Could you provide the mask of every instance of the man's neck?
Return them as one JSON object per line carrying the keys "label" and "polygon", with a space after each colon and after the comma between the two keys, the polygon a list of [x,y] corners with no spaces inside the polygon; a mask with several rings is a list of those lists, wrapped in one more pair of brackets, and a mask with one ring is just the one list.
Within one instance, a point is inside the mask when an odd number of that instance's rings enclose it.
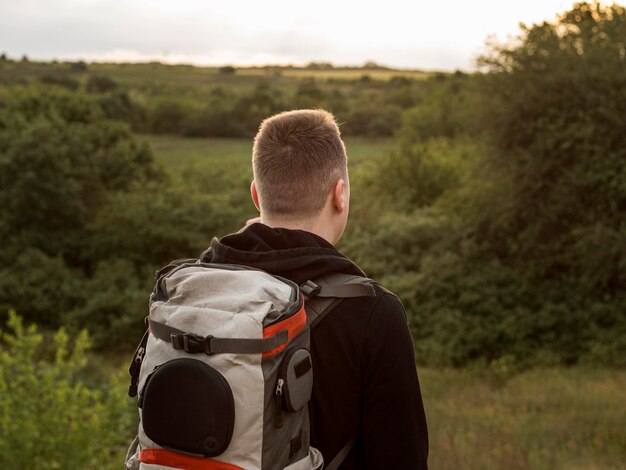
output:
{"label": "man's neck", "polygon": [[331,224],[326,221],[324,217],[320,216],[314,218],[297,220],[285,218],[268,217],[262,214],[261,217],[261,223],[273,228],[284,228],[294,230],[301,230],[309,232],[319,236],[334,245],[338,242],[335,232]]}

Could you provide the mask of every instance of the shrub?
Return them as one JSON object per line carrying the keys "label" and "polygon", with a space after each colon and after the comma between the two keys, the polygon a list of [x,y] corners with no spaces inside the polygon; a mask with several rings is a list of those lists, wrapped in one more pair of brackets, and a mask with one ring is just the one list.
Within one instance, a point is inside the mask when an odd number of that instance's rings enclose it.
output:
{"label": "shrub", "polygon": [[420,143],[402,146],[396,151],[379,159],[376,163],[376,171],[368,176],[375,191],[383,197],[395,210],[412,212],[417,208],[430,206],[436,202],[442,195],[459,187],[463,181],[466,163],[477,152],[473,145],[459,141],[455,142],[439,138]]}
{"label": "shrub", "polygon": [[69,69],[74,72],[86,72],[88,69],[88,64],[83,61],[77,61],[79,62],[75,62],[69,63]]}
{"label": "shrub", "polygon": [[86,91],[90,93],[104,93],[115,90],[118,86],[116,81],[111,78],[106,76],[94,75],[90,75],[86,82],[85,87]]}
{"label": "shrub", "polygon": [[191,115],[191,110],[184,104],[177,100],[168,99],[156,102],[148,111],[148,124],[151,131],[155,133],[166,133],[175,134],[180,132],[181,125],[186,118]]}
{"label": "shrub", "polygon": [[24,327],[21,318],[10,311],[8,323],[10,332],[2,334],[0,346],[0,468],[35,468],[43,470],[65,468],[107,469],[118,468],[123,458],[123,444],[130,438],[129,430],[134,420],[133,411],[124,395],[124,389],[121,383],[112,382],[103,390],[89,388],[81,382],[80,372],[88,365],[85,354],[90,344],[86,330],[77,335],[72,346],[68,335],[62,328],[54,335],[51,361],[45,357],[46,342],[35,326]]}
{"label": "shrub", "polygon": [[62,324],[62,313],[71,309],[74,305],[82,300],[84,276],[80,271],[69,268],[60,256],[50,256],[35,248],[31,247],[21,252],[12,253],[9,257],[14,256],[12,262],[0,268],[0,311],[4,312],[10,308],[29,312],[28,319],[37,323],[50,327],[57,327]]}
{"label": "shrub", "polygon": [[351,135],[359,135],[377,137],[388,137],[393,135],[399,129],[402,118],[402,111],[398,106],[390,105],[381,106],[377,103],[363,100],[353,104],[345,115],[345,123],[342,127],[342,132]]}
{"label": "shrub", "polygon": [[225,101],[218,96],[212,102],[212,103],[204,109],[189,116],[181,123],[180,131],[182,135],[192,137],[240,137],[245,135],[245,131],[239,120],[235,117],[231,108]]}
{"label": "shrub", "polygon": [[136,101],[132,99],[127,92],[118,91],[98,96],[98,103],[102,110],[104,116],[108,119],[122,121],[130,125],[134,131],[145,131],[147,118],[145,109]]}
{"label": "shrub", "polygon": [[18,248],[35,247],[49,254],[59,254],[76,259],[84,242],[80,234],[89,220],[101,205],[107,192],[128,189],[134,183],[156,175],[149,149],[136,143],[126,125],[99,119],[99,107],[79,97],[52,95],[50,101],[28,95],[21,102],[0,110],[0,204],[3,208],[3,217],[0,223],[0,234],[5,243],[0,249],[0,260],[7,245],[16,244]]}
{"label": "shrub", "polygon": [[236,68],[232,66],[223,66],[218,69],[218,70],[220,74],[225,75],[234,75],[236,72]]}
{"label": "shrub", "polygon": [[82,282],[83,296],[71,308],[67,308],[62,315],[63,324],[74,329],[87,326],[92,330],[94,345],[99,348],[105,347],[118,349],[125,351],[132,349],[145,328],[143,322],[148,313],[148,297],[153,284],[151,275],[155,270],[145,266],[138,274],[136,267],[124,259],[116,258],[98,263],[92,276]]}
{"label": "shrub", "polygon": [[74,90],[78,89],[80,85],[78,81],[72,78],[62,75],[43,75],[40,79],[41,83],[49,85],[56,85],[70,90]]}

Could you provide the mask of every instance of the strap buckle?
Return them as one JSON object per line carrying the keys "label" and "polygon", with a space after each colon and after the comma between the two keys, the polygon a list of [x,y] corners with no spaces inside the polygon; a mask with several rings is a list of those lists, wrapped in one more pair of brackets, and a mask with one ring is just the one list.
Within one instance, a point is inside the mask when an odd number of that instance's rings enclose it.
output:
{"label": "strap buckle", "polygon": [[301,290],[304,295],[310,298],[315,296],[319,294],[321,290],[321,287],[313,282],[309,280],[305,281],[300,287]]}
{"label": "strap buckle", "polygon": [[214,336],[210,335],[205,337],[191,333],[187,333],[183,334],[170,334],[171,342],[174,349],[179,350],[184,350],[185,352],[193,354],[203,352],[208,355],[212,355],[211,342]]}

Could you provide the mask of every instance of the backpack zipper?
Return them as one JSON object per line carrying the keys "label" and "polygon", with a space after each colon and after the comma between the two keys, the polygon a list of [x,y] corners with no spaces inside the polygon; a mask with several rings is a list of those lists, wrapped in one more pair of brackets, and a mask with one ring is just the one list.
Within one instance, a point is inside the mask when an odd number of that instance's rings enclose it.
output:
{"label": "backpack zipper", "polygon": [[284,379],[278,378],[275,394],[275,405],[276,410],[275,419],[275,427],[280,429],[283,425],[282,412],[282,403],[283,391]]}

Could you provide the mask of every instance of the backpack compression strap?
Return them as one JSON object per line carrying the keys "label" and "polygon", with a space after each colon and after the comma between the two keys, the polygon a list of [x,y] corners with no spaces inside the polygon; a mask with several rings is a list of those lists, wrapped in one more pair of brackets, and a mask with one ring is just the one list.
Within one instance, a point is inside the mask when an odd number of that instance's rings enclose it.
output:
{"label": "backpack compression strap", "polygon": [[259,339],[237,338],[220,338],[209,335],[205,337],[200,335],[183,331],[147,318],[148,329],[144,334],[130,364],[129,371],[131,382],[128,393],[130,397],[136,397],[141,366],[145,354],[148,337],[150,333],[155,337],[171,344],[174,349],[183,350],[188,353],[205,353],[209,355],[221,353],[233,353],[248,354],[263,353],[271,351],[288,341],[288,330],[282,330],[267,338]]}
{"label": "backpack compression strap", "polygon": [[203,352],[209,355],[221,353],[229,353],[250,354],[263,353],[271,351],[288,341],[288,330],[282,330],[269,337],[261,339],[237,338],[221,338],[210,335],[205,337],[200,335],[183,331],[172,327],[163,323],[149,319],[149,325],[150,331],[155,337],[171,344],[174,349],[183,350],[188,353],[199,353]]}

